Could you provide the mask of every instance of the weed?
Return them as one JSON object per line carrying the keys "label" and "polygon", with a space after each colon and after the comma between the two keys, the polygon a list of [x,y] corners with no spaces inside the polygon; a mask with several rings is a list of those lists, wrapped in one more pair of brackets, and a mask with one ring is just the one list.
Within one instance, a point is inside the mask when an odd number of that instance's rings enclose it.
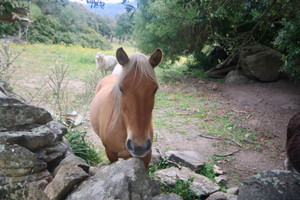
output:
{"label": "weed", "polygon": [[216,173],[215,172],[213,169],[213,165],[209,164],[211,163],[205,162],[203,168],[199,171],[199,175],[200,174],[206,177],[215,182]]}
{"label": "weed", "polygon": [[96,151],[93,145],[85,140],[86,132],[75,130],[77,129],[71,129],[71,126],[68,130],[68,134],[65,135],[65,138],[69,141],[70,145],[74,152],[76,156],[77,156],[85,160],[89,165],[94,166],[102,162],[102,158],[100,157],[99,152]]}
{"label": "weed", "polygon": [[177,179],[173,187],[171,187],[167,186],[162,183],[160,183],[160,187],[163,193],[175,193],[182,197],[185,200],[190,200],[201,199],[199,195],[198,195],[193,191],[190,189],[190,185],[193,181],[193,179],[189,179],[188,181],[179,180]]}
{"label": "weed", "polygon": [[167,160],[169,158],[167,158],[164,160],[160,160],[158,164],[154,166],[150,167],[149,168],[148,172],[150,177],[153,177],[155,172],[160,170],[165,169],[172,167],[172,166]]}

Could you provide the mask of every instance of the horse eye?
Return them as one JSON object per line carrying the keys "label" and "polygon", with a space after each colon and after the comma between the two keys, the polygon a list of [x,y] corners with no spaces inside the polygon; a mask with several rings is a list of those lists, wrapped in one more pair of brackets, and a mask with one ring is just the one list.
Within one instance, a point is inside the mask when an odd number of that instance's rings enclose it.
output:
{"label": "horse eye", "polygon": [[120,90],[122,94],[124,94],[124,90],[120,87]]}
{"label": "horse eye", "polygon": [[157,87],[153,92],[153,94],[157,94],[156,93],[158,89]]}

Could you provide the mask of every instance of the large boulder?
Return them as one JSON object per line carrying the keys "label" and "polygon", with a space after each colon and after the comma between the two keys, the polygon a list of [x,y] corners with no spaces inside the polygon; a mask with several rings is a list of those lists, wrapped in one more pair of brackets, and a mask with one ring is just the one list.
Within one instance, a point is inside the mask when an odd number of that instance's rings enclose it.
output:
{"label": "large boulder", "polygon": [[272,170],[270,171],[265,171],[254,176],[249,177],[243,180],[242,184],[239,191],[238,200],[252,200],[256,199],[263,200],[280,200],[284,199],[289,200],[300,200],[300,176],[295,173],[289,171],[277,170]]}
{"label": "large boulder", "polygon": [[149,178],[148,173],[144,166],[143,162],[137,158],[133,158],[128,160],[115,162],[112,165],[100,168],[98,172],[93,176],[82,182],[72,193],[68,195],[67,200],[78,200],[87,199],[91,200],[106,199],[118,199],[127,200],[131,199],[138,200],[150,200],[154,196],[159,195],[159,189],[156,183],[155,183]]}
{"label": "large boulder", "polygon": [[283,66],[284,62],[281,60],[282,56],[283,55],[279,52],[266,46],[249,46],[251,47],[246,47],[242,48],[240,55],[240,65],[242,70],[244,74],[250,78],[259,79],[257,80],[264,81],[273,81],[277,80],[280,74],[279,69]]}

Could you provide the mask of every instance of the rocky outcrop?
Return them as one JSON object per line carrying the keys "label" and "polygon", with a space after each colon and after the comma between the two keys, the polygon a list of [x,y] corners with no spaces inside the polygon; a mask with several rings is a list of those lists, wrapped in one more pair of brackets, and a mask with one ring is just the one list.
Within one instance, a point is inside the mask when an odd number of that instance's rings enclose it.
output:
{"label": "rocky outcrop", "polygon": [[7,96],[1,92],[0,99],[0,186],[0,199],[48,199],[43,190],[53,178],[51,173],[60,161],[64,158],[67,153],[71,151],[68,143],[63,137],[67,132],[66,128],[53,120],[50,114],[46,110],[30,105],[24,103],[16,99]]}
{"label": "rocky outcrop", "polygon": [[292,199],[295,200],[300,199],[300,176],[294,173],[289,171],[277,170],[270,171],[265,171],[254,176],[249,177],[243,180],[241,187],[239,191],[238,200],[254,200],[252,199],[268,200],[272,199],[273,200]]}
{"label": "rocky outcrop", "polygon": [[282,60],[281,61],[282,56],[283,55],[279,52],[266,46],[253,46],[249,47],[244,47],[241,52],[240,55],[240,65],[242,70],[244,74],[250,78],[253,78],[262,81],[273,81],[277,80],[280,74],[279,70],[283,65],[284,64]]}
{"label": "rocky outcrop", "polygon": [[158,185],[149,178],[148,173],[145,168],[142,161],[137,158],[133,158],[128,160],[123,161],[119,161],[109,166],[102,167],[94,176],[89,178],[81,183],[72,193],[68,195],[67,200],[76,200],[87,199],[91,200],[102,199],[118,199],[127,200],[131,199],[140,200],[148,199],[151,200],[155,196],[156,199],[167,199],[170,197],[159,197],[159,190]]}

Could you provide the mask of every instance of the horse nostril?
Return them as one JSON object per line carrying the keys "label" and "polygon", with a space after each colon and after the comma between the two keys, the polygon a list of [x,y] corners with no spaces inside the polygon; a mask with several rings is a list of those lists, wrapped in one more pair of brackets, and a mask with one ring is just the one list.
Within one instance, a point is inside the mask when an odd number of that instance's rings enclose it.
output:
{"label": "horse nostril", "polygon": [[128,139],[126,143],[126,146],[129,151],[133,151],[134,147],[134,145],[131,139]]}
{"label": "horse nostril", "polygon": [[149,151],[151,149],[152,143],[150,139],[148,139],[146,145],[145,151]]}

